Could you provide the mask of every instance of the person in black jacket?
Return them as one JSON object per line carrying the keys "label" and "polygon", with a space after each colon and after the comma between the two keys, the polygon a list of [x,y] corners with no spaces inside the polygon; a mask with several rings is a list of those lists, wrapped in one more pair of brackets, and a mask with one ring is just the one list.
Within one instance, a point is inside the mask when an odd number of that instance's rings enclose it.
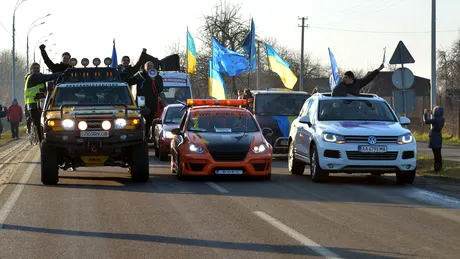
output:
{"label": "person in black jacket", "polygon": [[42,57],[44,62],[52,73],[64,72],[66,69],[72,67],[69,62],[70,62],[71,55],[67,52],[62,53],[62,58],[60,63],[53,63],[49,57],[45,49],[47,47],[43,44],[42,44],[38,47],[40,48]]}
{"label": "person in black jacket", "polygon": [[355,95],[355,96],[359,95],[361,89],[371,82],[371,81],[375,79],[375,78],[384,67],[382,63],[379,68],[375,70],[363,78],[359,79],[355,79],[353,72],[349,71],[347,71],[344,75],[343,81],[341,82],[334,88],[332,92],[332,96],[347,96],[347,94]]}
{"label": "person in black jacket", "polygon": [[126,81],[130,85],[136,85],[136,102],[138,96],[144,96],[145,100],[145,108],[143,113],[146,121],[146,128],[145,135],[147,139],[149,138],[150,128],[157,112],[160,100],[160,94],[163,90],[163,81],[162,77],[158,74],[153,78],[151,78],[148,72],[149,71],[154,68],[154,63],[150,61],[144,64],[144,68]]}
{"label": "person in black jacket", "polygon": [[434,171],[439,172],[442,168],[442,156],[441,152],[442,146],[442,135],[441,131],[445,124],[445,120],[443,116],[445,110],[441,107],[437,106],[433,109],[432,114],[433,118],[430,119],[429,116],[430,110],[424,109],[423,120],[425,124],[432,124],[431,129],[429,135],[429,148],[431,148],[433,152],[434,158]]}
{"label": "person in black jacket", "polygon": [[146,63],[147,62],[146,51],[148,51],[144,48],[136,64],[133,66],[130,65],[130,60],[129,56],[123,56],[120,65],[118,65],[117,69],[120,73],[120,75],[123,81],[127,81],[132,77],[141,69],[142,65]]}

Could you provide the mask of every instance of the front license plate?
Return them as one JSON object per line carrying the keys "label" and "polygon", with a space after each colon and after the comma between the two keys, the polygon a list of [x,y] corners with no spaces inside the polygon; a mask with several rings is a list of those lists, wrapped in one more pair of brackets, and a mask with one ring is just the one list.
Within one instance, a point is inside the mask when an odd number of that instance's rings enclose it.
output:
{"label": "front license plate", "polygon": [[280,145],[285,146],[289,145],[288,144],[288,140],[281,140],[280,143]]}
{"label": "front license plate", "polygon": [[80,132],[80,137],[93,138],[102,138],[109,137],[109,132],[107,131],[84,131]]}
{"label": "front license plate", "polygon": [[368,153],[382,153],[387,152],[387,146],[359,146],[359,152]]}
{"label": "front license plate", "polygon": [[216,170],[215,172],[216,174],[229,175],[239,175],[243,174],[243,170]]}

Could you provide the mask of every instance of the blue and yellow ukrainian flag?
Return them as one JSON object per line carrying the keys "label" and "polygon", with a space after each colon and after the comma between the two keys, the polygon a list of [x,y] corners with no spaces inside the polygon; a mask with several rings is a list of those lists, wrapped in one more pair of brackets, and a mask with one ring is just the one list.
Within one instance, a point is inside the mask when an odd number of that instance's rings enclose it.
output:
{"label": "blue and yellow ukrainian flag", "polygon": [[210,96],[215,98],[219,100],[222,100],[227,99],[227,91],[225,83],[220,73],[213,69],[212,62],[212,60],[208,60],[208,70],[209,68],[208,77],[208,84],[209,90],[208,88],[209,94]]}
{"label": "blue and yellow ukrainian flag", "polygon": [[189,74],[195,74],[196,72],[196,62],[197,64],[196,58],[197,54],[196,53],[196,49],[195,45],[194,40],[187,28],[187,70]]}
{"label": "blue and yellow ukrainian flag", "polygon": [[270,64],[271,70],[279,75],[282,81],[286,88],[293,89],[297,81],[297,77],[295,75],[289,68],[289,64],[281,58],[277,52],[268,44],[267,43],[265,44],[268,58]]}

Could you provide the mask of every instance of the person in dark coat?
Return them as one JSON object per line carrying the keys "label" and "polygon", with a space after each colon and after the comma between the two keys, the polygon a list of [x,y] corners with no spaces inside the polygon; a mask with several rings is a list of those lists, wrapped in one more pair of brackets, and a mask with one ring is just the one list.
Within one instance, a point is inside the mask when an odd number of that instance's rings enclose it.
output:
{"label": "person in dark coat", "polygon": [[67,52],[64,52],[61,57],[61,62],[59,63],[53,63],[49,57],[45,49],[47,47],[43,44],[42,44],[38,47],[40,48],[42,57],[44,62],[51,72],[54,74],[54,73],[63,72],[67,69],[72,67],[70,64],[71,55]]}
{"label": "person in dark coat", "polygon": [[441,152],[442,146],[442,128],[444,127],[445,121],[444,116],[443,118],[444,112],[444,108],[437,106],[433,109],[431,120],[429,117],[430,110],[425,109],[423,117],[424,124],[431,124],[431,129],[429,135],[429,148],[431,148],[433,152],[434,158],[434,171],[439,172],[442,168],[442,156]]}
{"label": "person in dark coat", "polygon": [[12,139],[19,139],[19,125],[23,118],[23,112],[22,108],[18,103],[17,99],[15,98],[14,98],[12,103],[13,104],[8,107],[8,110],[7,119],[10,123],[12,135]]}
{"label": "person in dark coat", "polygon": [[359,95],[361,89],[371,82],[371,81],[375,79],[375,78],[384,67],[383,63],[382,65],[381,63],[380,67],[364,77],[360,79],[355,79],[353,72],[349,71],[346,72],[342,81],[334,88],[332,92],[332,96],[347,96],[347,94],[355,95],[355,96]]}
{"label": "person in dark coat", "polygon": [[123,56],[120,65],[118,65],[117,69],[120,73],[121,78],[123,81],[127,81],[132,77],[141,69],[142,65],[146,63],[147,62],[146,51],[148,51],[144,48],[137,62],[134,66],[130,65],[130,57],[128,56]]}
{"label": "person in dark coat", "polygon": [[163,81],[162,77],[158,74],[153,78],[149,75],[148,71],[154,68],[153,62],[148,61],[144,66],[142,70],[137,73],[132,77],[128,79],[127,83],[130,85],[136,85],[136,102],[138,96],[144,96],[145,100],[145,108],[143,113],[146,121],[146,128],[145,135],[147,139],[149,138],[150,128],[157,112],[160,100],[160,94],[163,90]]}

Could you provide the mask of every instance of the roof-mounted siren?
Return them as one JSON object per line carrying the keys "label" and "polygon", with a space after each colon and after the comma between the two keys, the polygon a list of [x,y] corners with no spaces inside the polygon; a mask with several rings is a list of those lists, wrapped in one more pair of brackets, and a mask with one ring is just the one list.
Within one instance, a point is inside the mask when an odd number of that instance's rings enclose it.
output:
{"label": "roof-mounted siren", "polygon": [[74,67],[78,64],[78,60],[75,58],[71,58],[69,62],[72,67]]}
{"label": "roof-mounted siren", "polygon": [[86,68],[89,64],[89,60],[87,58],[83,58],[81,61],[81,64]]}
{"label": "roof-mounted siren", "polygon": [[111,67],[110,66],[112,63],[113,62],[111,58],[109,57],[108,57],[104,59],[104,63],[107,67]]}
{"label": "roof-mounted siren", "polygon": [[98,58],[94,58],[93,60],[93,64],[96,68],[97,67],[101,64],[101,60]]}

